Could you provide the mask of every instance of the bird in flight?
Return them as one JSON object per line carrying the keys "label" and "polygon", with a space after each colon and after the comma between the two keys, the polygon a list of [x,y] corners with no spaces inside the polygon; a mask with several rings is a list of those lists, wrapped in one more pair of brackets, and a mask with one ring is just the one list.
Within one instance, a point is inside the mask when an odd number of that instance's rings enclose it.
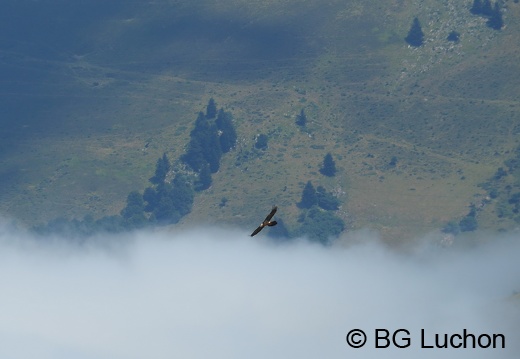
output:
{"label": "bird in flight", "polygon": [[267,216],[263,222],[261,223],[259,227],[255,229],[255,230],[251,235],[251,237],[256,235],[257,234],[266,226],[274,226],[278,223],[275,221],[271,221],[272,217],[273,217],[277,210],[277,206],[273,206],[272,210],[271,211]]}

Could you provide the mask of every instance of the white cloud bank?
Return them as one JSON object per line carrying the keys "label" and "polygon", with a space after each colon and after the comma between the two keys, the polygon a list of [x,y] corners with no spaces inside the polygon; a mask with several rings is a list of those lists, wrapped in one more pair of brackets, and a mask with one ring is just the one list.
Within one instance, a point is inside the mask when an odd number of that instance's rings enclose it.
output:
{"label": "white cloud bank", "polygon": [[[512,236],[496,240],[494,244],[464,251],[424,251],[415,255],[400,255],[385,249],[367,234],[359,234],[357,246],[325,248],[303,242],[280,246],[266,243],[263,236],[252,238],[245,232],[210,228],[172,233],[144,232],[100,238],[99,242],[113,245],[68,246],[59,241],[35,239],[28,234],[0,225],[0,358],[124,359],[135,358],[346,358],[520,358],[520,300],[511,294],[520,288],[520,238]],[[504,333],[506,349],[421,349],[420,330],[425,329],[427,345],[434,344],[434,334],[463,334],[463,328],[474,335]],[[408,348],[375,348],[374,329],[409,329],[411,343]],[[354,349],[347,345],[345,337],[349,331],[356,328],[363,329],[369,337],[364,348]]]}

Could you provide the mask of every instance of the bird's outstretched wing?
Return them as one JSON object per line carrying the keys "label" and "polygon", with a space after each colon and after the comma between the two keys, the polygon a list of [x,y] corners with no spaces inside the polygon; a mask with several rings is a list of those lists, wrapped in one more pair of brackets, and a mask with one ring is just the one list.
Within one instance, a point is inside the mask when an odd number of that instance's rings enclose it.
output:
{"label": "bird's outstretched wing", "polygon": [[272,210],[271,211],[260,225],[251,235],[251,237],[255,235],[261,231],[265,226],[272,226],[276,225],[277,222],[275,221],[270,221],[272,217],[273,217],[277,210],[277,206],[273,206]]}
{"label": "bird's outstretched wing", "polygon": [[263,226],[259,226],[251,235],[251,237],[254,236],[260,232],[263,228]]}
{"label": "bird's outstretched wing", "polygon": [[277,206],[273,206],[272,210],[271,211],[266,218],[265,217],[264,223],[269,222],[276,212],[277,210]]}

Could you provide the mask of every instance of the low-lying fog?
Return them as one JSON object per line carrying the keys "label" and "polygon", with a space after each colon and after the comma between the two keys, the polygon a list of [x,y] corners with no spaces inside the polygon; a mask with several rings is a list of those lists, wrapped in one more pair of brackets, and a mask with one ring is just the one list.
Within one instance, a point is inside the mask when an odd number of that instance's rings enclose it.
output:
{"label": "low-lying fog", "polygon": [[[357,233],[355,244],[324,247],[303,241],[278,246],[267,240],[264,233],[252,238],[245,231],[211,228],[172,232],[148,231],[101,237],[79,246],[54,238],[38,238],[0,223],[0,358],[124,359],[133,358],[326,358],[518,358],[520,353],[520,300],[514,291],[520,290],[520,234],[501,235],[490,244],[464,249],[425,247],[413,254],[400,254],[386,249],[370,231]],[[455,334],[464,334],[463,329],[477,338],[483,334],[481,345],[495,334],[503,334],[506,349],[499,340],[496,349],[470,348],[473,342],[468,338],[466,349],[422,348],[435,345],[435,333],[442,341],[446,333],[455,346],[463,342]],[[396,334],[396,344],[404,346],[409,337],[409,347],[375,348],[389,343],[383,339],[375,340],[375,329],[385,329],[392,333],[399,329],[407,329]],[[357,349],[349,347],[345,337],[352,329],[363,329],[367,336],[365,347]]]}

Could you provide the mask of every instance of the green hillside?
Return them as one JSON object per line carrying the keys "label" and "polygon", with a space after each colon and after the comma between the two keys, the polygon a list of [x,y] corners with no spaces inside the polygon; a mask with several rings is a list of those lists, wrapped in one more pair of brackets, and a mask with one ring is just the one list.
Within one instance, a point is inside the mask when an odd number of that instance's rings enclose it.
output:
{"label": "green hillside", "polygon": [[[203,0],[194,5],[188,1],[114,2],[104,11],[82,4],[79,9],[41,4],[27,10],[36,20],[43,10],[56,20],[48,41],[38,34],[48,28],[46,22],[31,24],[33,30],[22,39],[5,39],[7,30],[29,24],[4,23],[0,64],[3,79],[1,106],[6,109],[0,147],[0,212],[31,225],[60,216],[80,218],[89,213],[97,217],[119,213],[129,192],[146,188],[157,160],[165,151],[172,160],[182,156],[198,112],[203,111],[210,97],[233,115],[239,139],[235,150],[223,156],[220,171],[213,175],[213,185],[196,196],[193,211],[180,222],[184,226],[221,222],[246,228],[254,227],[273,203],[279,205],[279,215],[290,229],[297,227],[302,189],[308,180],[333,192],[342,203],[337,213],[350,229],[369,227],[379,229],[388,240],[399,241],[444,227],[448,222],[461,220],[470,210],[470,205],[486,202],[490,191],[483,186],[519,147],[520,115],[517,92],[520,88],[519,39],[520,4],[515,1],[500,1],[505,26],[499,31],[486,26],[486,18],[470,14],[471,0],[357,1],[275,1]],[[495,203],[508,198],[498,196],[478,212],[480,228],[511,228],[518,225],[512,217],[497,216]],[[404,40],[415,16],[421,22],[425,44],[412,48]],[[325,177],[318,170],[327,152],[333,155],[338,171],[335,177]],[[268,150],[261,152],[252,150],[258,134],[268,134]],[[294,124],[302,108],[308,117],[305,129]],[[91,21],[73,21],[82,11],[91,16]],[[459,41],[446,40],[452,31],[459,33]]]}

